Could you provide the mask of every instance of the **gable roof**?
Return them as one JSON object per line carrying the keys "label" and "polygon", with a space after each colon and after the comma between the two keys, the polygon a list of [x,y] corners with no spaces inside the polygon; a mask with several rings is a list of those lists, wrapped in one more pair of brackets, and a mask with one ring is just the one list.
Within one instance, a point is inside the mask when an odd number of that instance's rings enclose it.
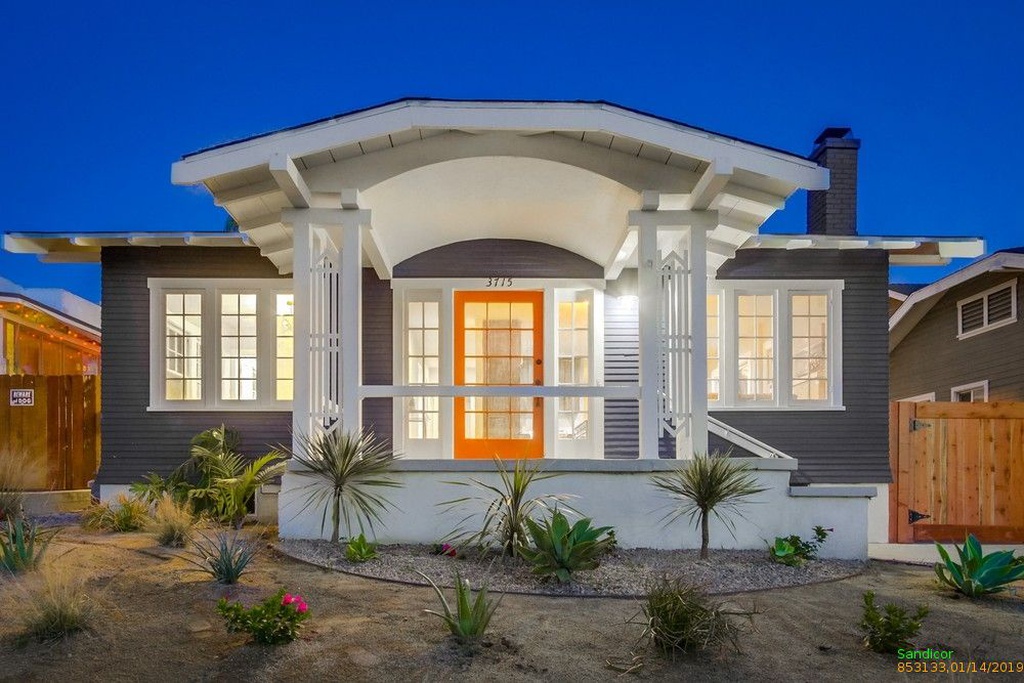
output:
{"label": "gable roof", "polygon": [[66,290],[58,288],[26,288],[0,276],[0,302],[15,303],[38,310],[71,327],[75,328],[98,340],[101,327],[101,307]]}
{"label": "gable roof", "polygon": [[1017,247],[998,251],[938,280],[931,284],[923,286],[910,293],[890,318],[889,327],[890,336],[889,345],[890,351],[900,343],[942,297],[951,288],[984,274],[992,272],[1024,270],[1024,247]]}

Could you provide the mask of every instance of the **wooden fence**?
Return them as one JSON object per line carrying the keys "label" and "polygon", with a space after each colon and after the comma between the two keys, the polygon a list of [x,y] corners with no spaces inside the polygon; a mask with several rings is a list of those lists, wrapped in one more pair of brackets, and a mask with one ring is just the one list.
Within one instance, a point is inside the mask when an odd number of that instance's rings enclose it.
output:
{"label": "wooden fence", "polygon": [[890,461],[893,477],[890,493],[890,541],[904,543],[923,541],[962,541],[967,533],[974,533],[982,542],[1024,542],[1024,403],[901,403],[890,404]]}
{"label": "wooden fence", "polygon": [[0,376],[0,455],[22,453],[28,456],[32,465],[25,469],[33,475],[26,488],[37,491],[83,489],[94,476],[99,464],[100,450],[100,381],[98,376]]}

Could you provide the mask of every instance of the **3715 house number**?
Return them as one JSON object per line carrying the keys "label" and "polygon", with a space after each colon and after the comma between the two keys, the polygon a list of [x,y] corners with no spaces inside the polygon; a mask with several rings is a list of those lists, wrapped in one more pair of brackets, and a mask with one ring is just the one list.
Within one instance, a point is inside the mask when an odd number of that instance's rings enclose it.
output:
{"label": "3715 house number", "polygon": [[487,288],[509,288],[513,286],[513,280],[509,277],[489,277],[487,280]]}

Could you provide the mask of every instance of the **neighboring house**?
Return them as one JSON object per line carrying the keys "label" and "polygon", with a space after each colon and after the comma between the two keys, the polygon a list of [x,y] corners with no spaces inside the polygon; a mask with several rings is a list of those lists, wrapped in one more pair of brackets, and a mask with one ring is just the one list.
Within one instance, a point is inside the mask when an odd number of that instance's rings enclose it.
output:
{"label": "neighboring house", "polygon": [[1024,247],[996,252],[929,285],[917,285],[890,317],[890,398],[895,401],[1024,401],[1024,324],[1019,311],[1024,285]]}
{"label": "neighboring house", "polygon": [[[602,102],[503,102],[404,100],[218,146],[185,156],[172,167],[173,183],[204,186],[239,226],[234,234],[9,234],[7,249],[101,261],[105,301],[103,464],[98,478],[105,498],[151,470],[166,472],[183,460],[190,436],[221,421],[239,427],[251,451],[311,430],[368,428],[391,441],[404,456],[398,470],[409,486],[395,494],[401,512],[389,513],[385,539],[432,542],[448,531],[433,505],[453,495],[442,483],[459,476],[494,477],[490,458],[545,458],[562,491],[580,494],[579,507],[616,529],[624,545],[675,546],[681,536],[658,525],[649,475],[697,452],[730,448],[747,457],[769,489],[754,525],[719,537],[740,547],[763,547],[763,539],[821,524],[838,528],[828,552],[852,557],[866,555],[868,499],[889,482],[886,299],[889,263],[932,263],[981,254],[980,239],[862,236],[856,226],[858,141],[844,128],[825,129],[808,158]],[[282,535],[319,536],[320,514],[301,510],[302,472],[288,472],[281,491]],[[800,189],[808,190],[808,232],[799,234],[762,234],[761,226]],[[876,497],[878,537],[885,536],[885,495]]]}
{"label": "neighboring house", "polygon": [[50,288],[23,288],[0,276],[0,375],[27,375],[40,376],[63,375],[94,375],[99,373],[101,315],[99,306],[62,289]]}
{"label": "neighboring house", "polygon": [[925,285],[921,284],[912,284],[890,283],[889,288],[889,316],[891,317],[899,307],[907,298],[911,294]]}

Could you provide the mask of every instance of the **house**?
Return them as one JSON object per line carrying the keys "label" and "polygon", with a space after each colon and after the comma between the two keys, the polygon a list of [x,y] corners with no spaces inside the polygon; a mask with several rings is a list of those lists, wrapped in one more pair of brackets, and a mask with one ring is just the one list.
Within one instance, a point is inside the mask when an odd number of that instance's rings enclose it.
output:
{"label": "house", "polygon": [[53,288],[26,289],[0,276],[0,375],[98,375],[100,364],[100,307],[65,290]]}
{"label": "house", "polygon": [[890,398],[895,401],[999,401],[1024,402],[1024,324],[1018,310],[1024,284],[1024,247],[998,251],[927,286],[915,286],[892,314],[890,320]]}
{"label": "house", "polygon": [[[313,430],[367,428],[388,438],[403,455],[398,474],[405,483],[380,535],[383,540],[432,542],[451,529],[434,504],[454,496],[446,482],[456,477],[494,478],[492,459],[544,458],[546,468],[563,475],[542,484],[580,496],[577,507],[617,531],[622,544],[677,548],[684,534],[662,526],[649,476],[699,452],[729,448],[748,459],[767,488],[753,523],[717,537],[738,547],[763,547],[763,538],[805,531],[817,523],[837,528],[828,553],[865,557],[870,500],[879,539],[885,536],[888,467],[886,290],[889,263],[932,263],[980,254],[980,239],[859,235],[856,223],[858,142],[847,128],[826,128],[809,158],[604,102],[451,101],[410,98],[190,153],[171,167],[174,184],[204,187],[239,225],[236,233],[7,235],[7,249],[101,261],[105,302],[103,465],[98,478],[105,498],[148,471],[167,471],[181,460],[192,434],[223,421],[238,427],[252,450]],[[282,478],[280,532],[291,537],[319,537],[320,515],[301,506],[308,480],[293,469]],[[767,234],[760,228],[799,190],[808,190],[808,233]]]}
{"label": "house", "polygon": [[89,503],[87,484],[95,475],[99,459],[99,388],[101,325],[101,307],[60,288],[24,288],[0,276],[0,458],[23,456],[27,459],[19,468],[24,479],[22,486],[33,493],[26,504],[32,510],[79,507]]}

